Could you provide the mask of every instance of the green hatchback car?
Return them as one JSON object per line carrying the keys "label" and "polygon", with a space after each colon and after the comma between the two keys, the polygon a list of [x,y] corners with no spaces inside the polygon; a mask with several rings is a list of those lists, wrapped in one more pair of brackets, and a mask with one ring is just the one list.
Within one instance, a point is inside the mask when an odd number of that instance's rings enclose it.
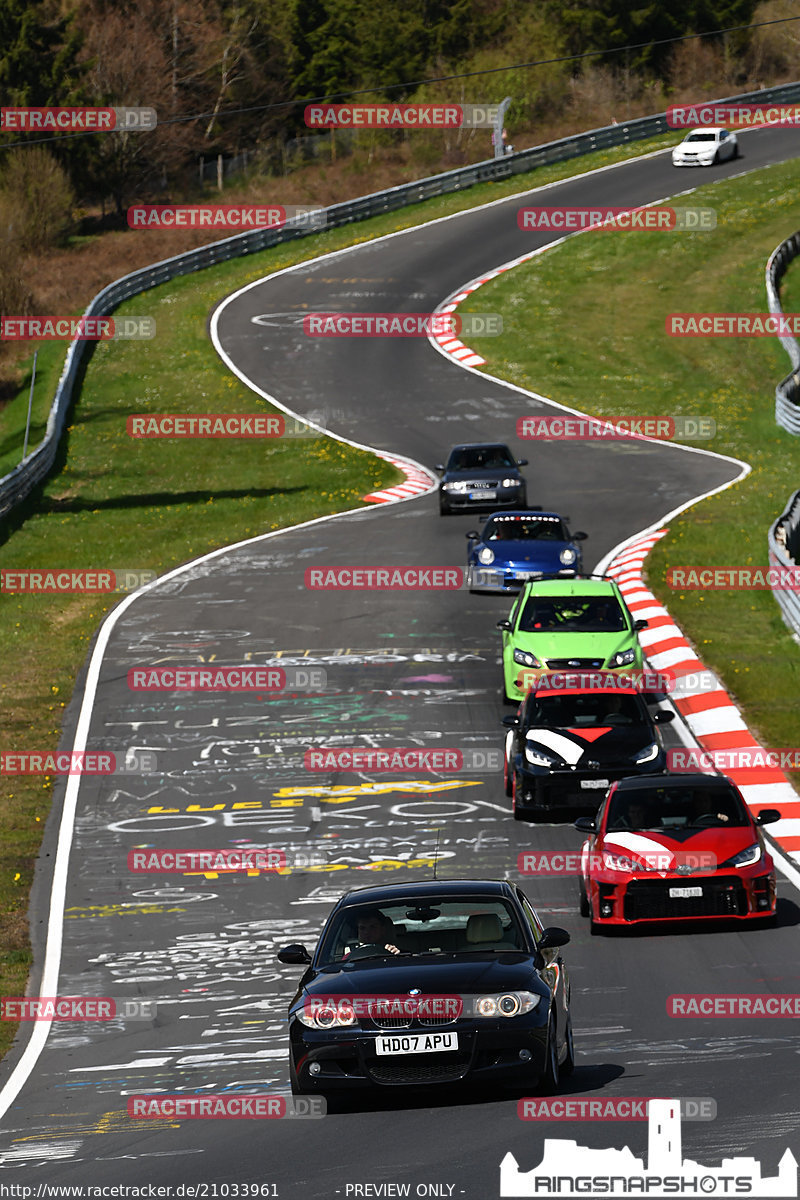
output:
{"label": "green hatchback car", "polygon": [[530,581],[522,590],[507,619],[496,623],[502,634],[504,693],[505,702],[517,704],[523,700],[535,676],[544,671],[598,670],[621,669],[628,671],[642,670],[644,656],[636,633],[647,626],[647,620],[634,620],[615,581],[601,577]]}

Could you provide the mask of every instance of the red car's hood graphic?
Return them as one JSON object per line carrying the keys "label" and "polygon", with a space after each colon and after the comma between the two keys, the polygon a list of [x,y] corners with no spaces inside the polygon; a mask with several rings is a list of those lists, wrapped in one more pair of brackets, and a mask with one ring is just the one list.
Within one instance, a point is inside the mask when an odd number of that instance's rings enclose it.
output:
{"label": "red car's hood graphic", "polygon": [[752,844],[757,838],[750,826],[738,826],[728,829],[716,826],[712,828],[684,828],[669,832],[648,830],[607,832],[595,848],[630,859],[634,864],[639,863],[646,869],[669,872],[687,864],[700,871],[712,870]]}

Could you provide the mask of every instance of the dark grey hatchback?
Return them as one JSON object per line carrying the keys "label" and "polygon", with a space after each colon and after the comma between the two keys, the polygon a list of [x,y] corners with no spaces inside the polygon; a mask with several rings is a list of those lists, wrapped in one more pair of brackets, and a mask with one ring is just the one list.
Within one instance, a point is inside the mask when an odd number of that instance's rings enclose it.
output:
{"label": "dark grey hatchback", "polygon": [[446,515],[457,510],[496,509],[505,507],[526,509],[527,505],[526,483],[518,468],[527,465],[527,459],[516,460],[505,443],[474,443],[457,445],[452,449],[446,465],[437,464],[435,469],[442,473],[439,489],[440,515]]}
{"label": "dark grey hatchback", "polygon": [[574,1066],[569,979],[558,949],[570,940],[563,928],[546,928],[517,884],[497,880],[436,880],[358,889],[345,893],[331,912],[312,958],[303,945],[284,946],[278,960],[307,967],[289,1007],[290,1073],[293,1094],[319,1095],[347,1088],[412,1086],[494,1081],[552,1093]]}

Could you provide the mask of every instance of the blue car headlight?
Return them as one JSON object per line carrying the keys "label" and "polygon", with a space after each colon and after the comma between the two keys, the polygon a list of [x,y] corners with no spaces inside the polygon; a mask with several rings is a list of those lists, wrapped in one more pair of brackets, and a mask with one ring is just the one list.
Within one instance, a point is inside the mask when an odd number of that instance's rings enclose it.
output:
{"label": "blue car headlight", "polygon": [[495,556],[493,551],[488,546],[482,546],[477,555],[479,561],[484,565],[489,565],[494,562]]}
{"label": "blue car headlight", "polygon": [[560,553],[560,560],[563,566],[572,566],[577,560],[577,553],[572,547],[564,547]]}

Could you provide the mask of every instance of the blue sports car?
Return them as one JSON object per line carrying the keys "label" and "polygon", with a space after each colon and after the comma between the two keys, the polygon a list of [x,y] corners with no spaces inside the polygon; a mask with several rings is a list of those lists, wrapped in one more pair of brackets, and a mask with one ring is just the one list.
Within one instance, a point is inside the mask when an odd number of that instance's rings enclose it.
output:
{"label": "blue sports car", "polygon": [[572,577],[581,573],[583,568],[581,548],[575,544],[587,538],[584,532],[570,533],[564,519],[556,513],[529,509],[493,513],[480,534],[472,530],[466,535],[469,541],[467,571],[468,588],[472,591],[504,592],[518,590],[529,580],[545,577]]}

